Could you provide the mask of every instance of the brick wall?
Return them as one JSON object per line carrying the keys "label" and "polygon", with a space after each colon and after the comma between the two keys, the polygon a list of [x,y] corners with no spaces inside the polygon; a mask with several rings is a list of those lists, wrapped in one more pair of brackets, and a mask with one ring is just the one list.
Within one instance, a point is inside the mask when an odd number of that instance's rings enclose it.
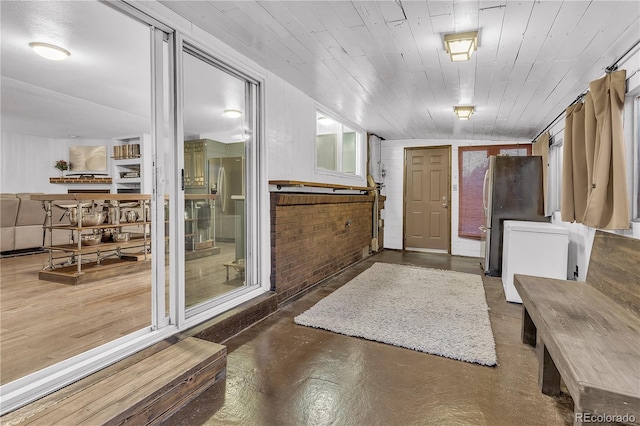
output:
{"label": "brick wall", "polygon": [[348,195],[271,193],[271,289],[277,292],[279,301],[285,300],[302,290],[339,271],[368,255],[372,237],[372,212],[374,197],[369,195]]}

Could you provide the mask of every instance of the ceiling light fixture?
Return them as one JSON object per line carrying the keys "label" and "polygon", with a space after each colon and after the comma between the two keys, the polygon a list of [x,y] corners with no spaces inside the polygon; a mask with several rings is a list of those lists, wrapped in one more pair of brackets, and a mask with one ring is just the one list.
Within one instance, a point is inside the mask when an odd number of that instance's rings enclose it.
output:
{"label": "ceiling light fixture", "polygon": [[453,108],[456,115],[457,115],[460,120],[469,120],[470,116],[474,113],[474,109],[475,110],[473,106],[457,106]]}
{"label": "ceiling light fixture", "polygon": [[45,58],[52,60],[64,60],[70,56],[70,52],[63,48],[51,44],[39,42],[32,42],[28,44],[37,54]]}
{"label": "ceiling light fixture", "polygon": [[228,109],[223,112],[223,116],[227,118],[237,118],[241,116],[242,114],[242,112],[238,110],[236,110]]}
{"label": "ceiling light fixture", "polygon": [[478,38],[478,31],[469,32],[445,35],[444,38],[445,49],[450,56],[452,62],[465,61],[470,59],[473,51],[477,50]]}
{"label": "ceiling light fixture", "polygon": [[325,116],[321,116],[317,119],[320,124],[324,125],[328,125],[333,123],[333,120],[330,118]]}

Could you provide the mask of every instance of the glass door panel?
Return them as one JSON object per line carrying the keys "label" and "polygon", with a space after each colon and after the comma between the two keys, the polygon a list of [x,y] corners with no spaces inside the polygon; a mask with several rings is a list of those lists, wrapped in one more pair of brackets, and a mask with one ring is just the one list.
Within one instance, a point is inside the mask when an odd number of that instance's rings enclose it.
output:
{"label": "glass door panel", "polygon": [[[13,179],[3,181],[1,192],[43,194],[54,202],[30,200],[27,195],[19,202],[35,216],[46,206],[49,216],[34,224],[35,248],[44,245],[46,253],[0,259],[2,326],[0,333],[2,385],[16,380],[132,334],[152,330],[152,322],[149,200],[153,171],[150,166],[153,150],[150,136],[153,130],[152,116],[150,26],[102,2],[84,1],[80,2],[10,2],[2,5],[2,145],[13,157],[3,158],[3,166]],[[37,41],[54,41],[71,52],[65,61],[51,61],[35,54],[26,42],[32,40],[33,22],[38,22],[41,28],[55,28],[56,37]],[[92,179],[92,185],[68,184],[75,181],[51,182],[50,178],[60,178],[52,164],[61,159],[70,164],[65,179]],[[95,226],[89,226],[88,216],[97,218]],[[112,178],[110,183],[99,180],[105,176]],[[82,200],[70,200],[70,192]]]}
{"label": "glass door panel", "polygon": [[246,237],[245,203],[247,166],[247,154],[253,131],[252,119],[254,115],[250,87],[244,79],[228,70],[218,63],[195,51],[185,50],[183,57],[184,95],[183,113],[184,203],[184,234],[180,241],[184,250],[184,305],[189,310],[243,289],[246,285]]}

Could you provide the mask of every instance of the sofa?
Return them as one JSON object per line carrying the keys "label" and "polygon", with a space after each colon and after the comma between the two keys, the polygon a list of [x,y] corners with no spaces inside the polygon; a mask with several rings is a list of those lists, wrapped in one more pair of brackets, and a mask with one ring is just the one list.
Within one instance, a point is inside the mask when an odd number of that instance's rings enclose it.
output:
{"label": "sofa", "polygon": [[[43,228],[46,217],[41,201],[31,200],[31,193],[19,193],[15,194],[3,193],[0,196],[0,253],[8,252],[34,250],[42,248],[45,243],[49,244],[49,231]],[[52,212],[52,224],[59,224],[68,223],[68,219],[63,208],[53,207]],[[53,244],[63,244],[69,242],[69,236],[62,232],[55,232]]]}

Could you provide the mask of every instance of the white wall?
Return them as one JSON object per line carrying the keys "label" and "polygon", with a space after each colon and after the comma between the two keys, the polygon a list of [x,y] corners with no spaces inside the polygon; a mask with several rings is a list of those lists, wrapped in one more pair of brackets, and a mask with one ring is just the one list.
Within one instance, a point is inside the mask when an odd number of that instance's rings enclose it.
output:
{"label": "white wall", "polygon": [[[60,159],[69,160],[69,146],[91,146],[106,145],[110,153],[112,141],[108,140],[98,140],[74,138],[64,139],[57,139],[2,132],[0,143],[0,156],[2,163],[0,170],[0,192],[7,193],[32,192],[53,193],[67,193],[69,185],[55,184],[49,183],[49,177],[59,177],[59,171],[54,168],[54,162]],[[96,189],[98,188],[88,185],[81,185],[82,189]],[[110,159],[108,159],[108,170],[110,170]],[[99,188],[110,188],[110,184]]]}
{"label": "white wall", "polygon": [[517,143],[527,144],[531,141],[480,141],[458,140],[437,140],[417,139],[415,140],[384,140],[381,144],[381,163],[386,175],[382,180],[385,185],[381,193],[387,197],[383,214],[385,228],[384,232],[384,247],[391,249],[403,249],[403,212],[404,148],[411,147],[451,146],[451,176],[452,198],[450,205],[451,211],[451,254],[463,256],[484,257],[480,241],[466,238],[458,237],[459,191],[458,151],[459,146],[490,145],[499,145]]}
{"label": "white wall", "polygon": [[[316,111],[317,104],[313,99],[272,73],[268,73],[266,88],[266,141],[268,157],[269,180],[291,180],[362,186],[366,186],[366,172],[361,176],[350,176],[318,172],[315,169]],[[363,133],[362,148],[358,154],[363,170],[366,166],[366,148],[367,144]],[[340,120],[340,114],[334,114],[336,118]],[[345,122],[352,128],[357,127]]]}

